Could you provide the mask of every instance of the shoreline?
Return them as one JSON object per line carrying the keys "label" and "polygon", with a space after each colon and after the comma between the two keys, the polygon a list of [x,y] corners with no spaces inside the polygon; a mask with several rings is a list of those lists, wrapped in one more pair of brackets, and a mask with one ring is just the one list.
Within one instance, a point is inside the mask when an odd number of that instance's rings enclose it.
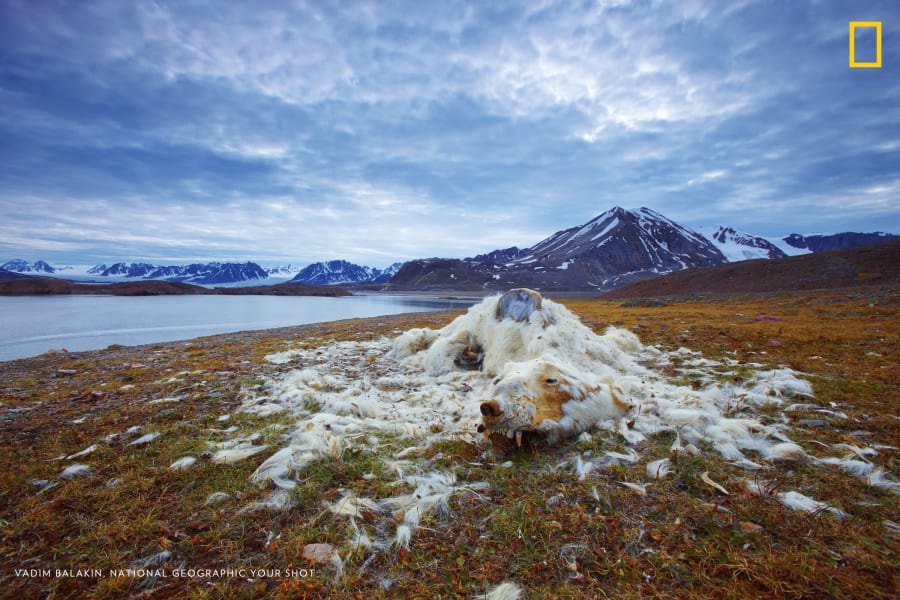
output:
{"label": "shoreline", "polygon": [[[386,305],[384,310],[396,309],[400,311],[364,316],[367,311],[365,301],[355,309],[351,303],[347,309],[328,310],[328,314],[307,313],[305,309],[298,313],[299,317],[281,325],[261,322],[259,327],[254,327],[254,323],[235,323],[236,329],[228,331],[229,324],[177,325],[177,330],[170,338],[165,331],[173,328],[158,324],[143,331],[133,330],[129,333],[123,333],[117,328],[95,331],[86,326],[83,331],[14,339],[0,350],[0,365],[10,361],[30,359],[48,355],[73,355],[122,348],[188,343],[223,336],[258,338],[256,337],[291,335],[312,326],[327,326],[352,321],[380,320],[395,316],[427,315],[449,311],[467,310],[473,299],[450,299],[433,296],[410,296],[410,302],[397,301]],[[89,295],[73,295],[72,298],[114,298],[117,296]],[[354,295],[329,298],[322,298],[323,302],[337,301]],[[433,308],[424,303],[425,299],[436,301]],[[415,306],[423,306],[426,310],[415,310]],[[309,321],[305,322],[301,315],[307,315]],[[353,316],[353,313],[363,313],[363,316]]]}
{"label": "shoreline", "polygon": [[98,283],[82,283],[60,278],[44,277],[25,277],[0,280],[0,296],[92,295],[136,296],[181,295],[261,295],[284,296],[321,296],[334,297],[352,295],[349,291],[339,286],[314,286],[297,283],[286,283],[270,285],[235,287],[209,287],[181,282],[161,280],[141,280],[126,282]]}

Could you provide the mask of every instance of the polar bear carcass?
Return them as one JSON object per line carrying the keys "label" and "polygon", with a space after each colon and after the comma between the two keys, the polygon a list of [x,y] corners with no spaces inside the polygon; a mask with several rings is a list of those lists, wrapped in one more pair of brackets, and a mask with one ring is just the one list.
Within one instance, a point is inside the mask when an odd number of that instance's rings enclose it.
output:
{"label": "polar bear carcass", "polygon": [[622,418],[631,409],[613,383],[615,376],[642,370],[627,353],[641,345],[631,332],[610,327],[603,336],[596,335],[563,306],[544,298],[534,290],[520,288],[484,300],[441,330],[413,329],[394,340],[394,354],[409,363],[417,364],[436,377],[457,370],[480,371],[486,379],[479,399],[482,424],[477,428],[487,437],[493,434],[504,434],[521,445],[523,434],[536,434],[552,442],[581,433],[601,421]]}

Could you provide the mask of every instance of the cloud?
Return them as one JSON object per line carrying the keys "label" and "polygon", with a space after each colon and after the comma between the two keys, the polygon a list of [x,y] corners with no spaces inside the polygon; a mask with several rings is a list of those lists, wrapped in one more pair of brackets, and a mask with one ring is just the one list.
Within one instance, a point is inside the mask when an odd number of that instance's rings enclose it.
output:
{"label": "cloud", "polygon": [[187,3],[143,0],[60,4],[11,0],[0,5],[0,207],[5,254],[76,260],[83,256],[249,259],[295,262],[343,258],[376,265],[422,256],[464,256],[512,245],[524,246],[589,219],[613,205],[648,206],[688,225],[728,224],[766,235],[820,229],[900,229],[897,198],[900,126],[899,48],[885,43],[884,70],[847,69],[847,23],[851,20],[890,20],[898,11],[890,1],[854,2],[580,2],[302,3]]}

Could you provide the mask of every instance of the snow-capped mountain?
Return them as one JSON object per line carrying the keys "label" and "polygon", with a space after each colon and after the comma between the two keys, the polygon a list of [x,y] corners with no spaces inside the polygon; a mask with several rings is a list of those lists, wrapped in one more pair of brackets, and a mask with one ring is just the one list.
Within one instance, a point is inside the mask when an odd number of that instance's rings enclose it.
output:
{"label": "snow-capped mountain", "polygon": [[398,286],[466,289],[501,288],[517,285],[547,289],[585,290],[610,288],[625,283],[690,267],[710,266],[726,262],[725,256],[705,237],[647,208],[632,210],[615,207],[582,225],[557,232],[530,248],[498,250],[464,261],[449,259],[430,259],[406,263],[391,281]]}
{"label": "snow-capped mountain", "polygon": [[514,265],[538,264],[546,269],[567,269],[579,262],[595,278],[602,277],[605,283],[611,278],[617,279],[625,275],[661,274],[690,267],[715,265],[726,262],[724,255],[702,235],[678,224],[658,213],[647,208],[630,210],[614,207],[583,225],[558,232],[527,250],[510,263]]}
{"label": "snow-capped mountain", "polygon": [[89,274],[105,277],[144,278],[160,267],[147,263],[129,263],[119,262],[108,266],[105,264],[98,265],[88,270]]}
{"label": "snow-capped mountain", "polygon": [[267,279],[267,272],[255,262],[249,262],[243,263],[214,263],[188,265],[184,270],[184,275],[168,278],[169,280],[208,285],[260,280]]}
{"label": "snow-capped mountain", "polygon": [[356,282],[368,281],[373,277],[371,268],[362,266],[343,260],[333,260],[331,261],[313,263],[304,268],[293,277],[290,281],[314,285],[329,285]]}
{"label": "snow-capped mountain", "polygon": [[751,259],[760,259],[764,258],[771,259],[783,258],[788,255],[776,244],[764,238],[736,230],[731,227],[721,226],[711,230],[700,229],[701,233],[714,244],[730,263]]}
{"label": "snow-capped mountain", "polygon": [[280,279],[290,279],[297,275],[302,269],[302,267],[291,264],[287,264],[287,265],[265,268],[269,278]]}
{"label": "snow-capped mountain", "polygon": [[20,259],[16,259],[7,262],[0,266],[0,268],[11,272],[25,274],[51,274],[56,272],[56,269],[46,262],[42,260],[38,260],[32,263]]}
{"label": "snow-capped mountain", "polygon": [[133,278],[175,281],[205,285],[234,283],[266,279],[269,274],[257,264],[252,262],[242,263],[224,263],[216,262],[161,266],[145,263],[127,263],[121,262],[110,265],[103,264],[95,266],[88,270],[89,274],[101,277],[135,279]]}
{"label": "snow-capped mountain", "polygon": [[290,281],[313,285],[328,285],[369,282],[380,283],[389,280],[400,267],[402,263],[396,263],[384,269],[362,266],[343,260],[332,260],[334,261],[312,263],[298,272]]}
{"label": "snow-capped mountain", "polygon": [[397,273],[404,263],[400,262],[396,262],[382,270],[375,268],[373,271],[374,277],[372,278],[371,283],[383,283],[387,282]]}
{"label": "snow-capped mountain", "polygon": [[645,208],[630,210],[614,207],[582,225],[557,232],[529,248],[507,247],[464,259],[430,258],[394,264],[384,269],[362,266],[343,260],[314,263],[302,268],[291,264],[264,269],[254,262],[240,263],[217,262],[162,266],[143,262],[120,262],[94,265],[56,266],[44,261],[10,260],[0,267],[8,273],[30,276],[46,276],[85,281],[155,279],[198,284],[236,286],[290,281],[318,285],[347,284],[385,284],[394,289],[441,290],[475,290],[529,287],[546,290],[601,290],[691,267],[701,267],[760,258],[776,259],[794,255],[857,247],[900,238],[888,233],[791,234],[782,238],[764,238],[724,226],[697,231],[683,226],[652,210]]}
{"label": "snow-capped mountain", "polygon": [[855,248],[899,238],[899,236],[882,232],[866,233],[845,232],[837,234],[809,234],[803,235],[795,233],[782,237],[774,238],[764,238],[736,230],[730,227],[721,226],[717,228],[701,228],[700,231],[717,246],[730,262],[762,258],[781,258],[811,253]]}
{"label": "snow-capped mountain", "polygon": [[528,249],[506,248],[464,259],[429,258],[406,262],[390,283],[397,289],[467,290],[498,289],[521,286],[549,290],[584,290],[609,289],[624,284],[691,267],[703,267],[758,258],[776,259],[806,253],[871,244],[900,236],[882,233],[868,234],[845,233],[832,236],[793,234],[784,238],[767,239],[724,226],[698,231],[687,228],[650,209],[644,208],[630,210],[614,207],[582,225],[558,232]]}
{"label": "snow-capped mountain", "polygon": [[52,266],[42,259],[33,263],[17,259],[9,261],[0,267],[9,272],[22,274],[26,276],[51,276],[86,281],[149,279],[182,282],[204,285],[256,285],[266,283],[274,284],[291,280],[304,283],[352,283],[356,282],[381,283],[388,281],[399,269],[402,263],[396,263],[384,269],[360,266],[344,261],[333,261],[326,263],[316,263],[303,268],[293,264],[264,268],[254,262],[240,263],[221,262],[197,263],[186,265],[160,265],[144,262],[126,262],[104,263],[91,266]]}

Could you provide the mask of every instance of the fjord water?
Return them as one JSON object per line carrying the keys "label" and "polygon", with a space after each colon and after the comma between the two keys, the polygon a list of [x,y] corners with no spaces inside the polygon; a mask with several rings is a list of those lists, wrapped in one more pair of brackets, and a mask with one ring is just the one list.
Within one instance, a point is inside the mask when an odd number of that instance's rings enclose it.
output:
{"label": "fjord water", "polygon": [[358,295],[346,297],[207,296],[158,296],[136,297],[96,296],[34,296],[0,297],[0,360],[23,358],[62,348],[71,351],[101,349],[113,344],[134,345],[182,340],[214,334],[290,326],[345,319],[460,308],[471,305],[474,301],[408,296]]}

